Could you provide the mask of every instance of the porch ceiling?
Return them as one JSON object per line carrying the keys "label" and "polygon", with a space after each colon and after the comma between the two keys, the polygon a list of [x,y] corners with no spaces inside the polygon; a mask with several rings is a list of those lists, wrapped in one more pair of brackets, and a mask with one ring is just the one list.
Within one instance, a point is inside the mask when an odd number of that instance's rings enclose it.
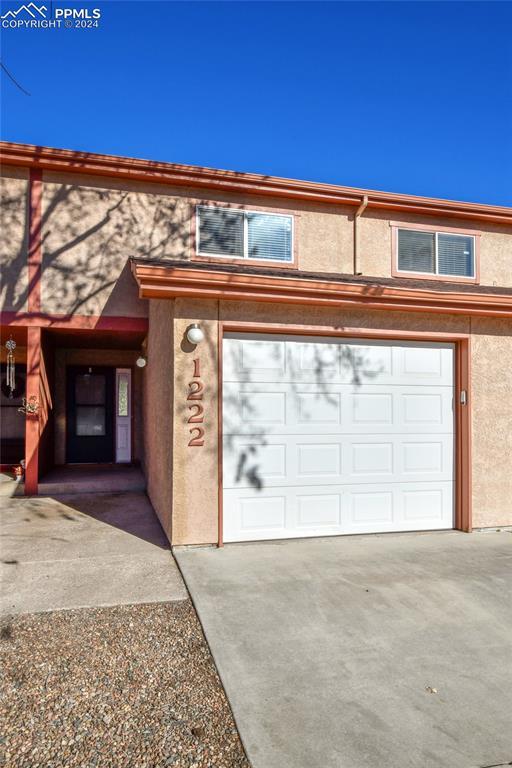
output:
{"label": "porch ceiling", "polygon": [[146,331],[129,331],[93,330],[71,329],[43,329],[44,337],[55,347],[63,348],[108,349],[139,350],[146,336]]}

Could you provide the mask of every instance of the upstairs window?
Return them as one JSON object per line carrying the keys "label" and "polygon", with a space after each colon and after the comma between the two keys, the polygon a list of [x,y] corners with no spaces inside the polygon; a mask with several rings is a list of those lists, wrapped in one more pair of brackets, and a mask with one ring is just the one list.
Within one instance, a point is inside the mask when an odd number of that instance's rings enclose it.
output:
{"label": "upstairs window", "polygon": [[417,230],[397,228],[397,235],[398,241],[397,266],[398,272],[406,272],[443,277],[449,277],[467,279],[474,279],[476,275],[475,268],[475,239],[474,235],[458,234],[449,232]]}
{"label": "upstairs window", "polygon": [[280,214],[239,210],[217,206],[198,206],[196,211],[197,237],[197,253],[202,256],[257,260],[290,263],[293,259],[293,217]]}

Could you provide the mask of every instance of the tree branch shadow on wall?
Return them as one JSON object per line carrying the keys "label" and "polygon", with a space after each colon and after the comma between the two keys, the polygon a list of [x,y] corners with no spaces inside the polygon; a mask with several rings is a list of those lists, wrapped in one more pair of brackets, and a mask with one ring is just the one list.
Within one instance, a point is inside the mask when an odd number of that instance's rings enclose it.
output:
{"label": "tree branch shadow on wall", "polygon": [[[375,379],[383,370],[382,363],[376,366],[362,344],[350,344],[347,339],[321,341],[316,338],[307,346],[312,352],[309,369],[313,377],[301,379],[301,374],[291,354],[286,358],[286,380],[290,385],[290,392],[293,402],[291,407],[297,409],[302,408],[302,419],[313,424],[313,413],[302,407],[301,396],[306,390],[308,394],[314,394],[316,401],[334,408],[338,402],[333,385],[342,381],[351,386],[352,392],[356,392],[365,384]],[[266,488],[265,473],[262,463],[262,452],[271,444],[269,440],[273,430],[267,425],[256,426],[257,420],[265,422],[265,417],[255,407],[250,391],[252,385],[259,382],[246,369],[242,392],[230,394],[228,387],[223,386],[223,468],[225,479],[229,472],[229,484],[250,487],[259,492]],[[187,423],[189,403],[184,395],[183,403],[176,406],[176,425],[184,425],[184,438],[188,441],[188,428],[196,425]],[[208,349],[208,356],[216,360],[216,342],[206,334],[203,343]],[[280,351],[276,344],[270,353],[278,367]],[[185,341],[181,343],[182,352],[193,353],[196,349]],[[209,450],[216,452],[216,445]],[[198,348],[197,357],[202,353]],[[373,345],[370,340],[367,346]]]}
{"label": "tree branch shadow on wall", "polygon": [[[78,313],[95,314],[126,314],[126,300],[133,300],[131,307],[136,306],[137,290],[129,268],[129,257],[167,259],[186,258],[191,240],[190,219],[181,215],[178,197],[89,185],[45,183],[44,206],[41,225],[42,261],[42,312],[70,317]],[[2,235],[6,243],[19,243],[10,257],[5,259],[0,297],[2,308],[23,313],[32,284],[21,285],[20,277],[26,268],[29,233],[29,188],[16,194],[3,195]]]}

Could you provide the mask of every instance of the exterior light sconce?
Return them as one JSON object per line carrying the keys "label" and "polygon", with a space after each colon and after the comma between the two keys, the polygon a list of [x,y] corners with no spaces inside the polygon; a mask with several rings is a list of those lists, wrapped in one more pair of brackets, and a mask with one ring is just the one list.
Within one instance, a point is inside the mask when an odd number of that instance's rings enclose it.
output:
{"label": "exterior light sconce", "polygon": [[147,363],[147,358],[142,355],[137,358],[136,363],[137,367],[142,368],[146,367]]}
{"label": "exterior light sconce", "polygon": [[197,345],[203,341],[204,337],[204,333],[198,324],[192,324],[187,328],[186,333],[186,337],[189,342],[194,345]]}

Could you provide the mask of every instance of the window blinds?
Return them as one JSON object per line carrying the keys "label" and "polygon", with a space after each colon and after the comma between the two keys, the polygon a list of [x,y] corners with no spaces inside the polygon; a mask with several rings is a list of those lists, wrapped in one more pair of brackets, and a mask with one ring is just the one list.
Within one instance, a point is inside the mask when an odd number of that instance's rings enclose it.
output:
{"label": "window blinds", "polygon": [[220,207],[200,207],[199,212],[199,252],[203,254],[229,256],[236,258],[243,258],[244,244],[244,212]]}
{"label": "window blinds", "polygon": [[462,235],[449,233],[417,231],[398,229],[398,269],[402,271],[433,274],[459,277],[474,277],[474,238],[468,235]]}
{"label": "window blinds", "polygon": [[465,276],[473,276],[474,272],[473,267],[473,237],[465,236],[438,233],[438,272],[442,275]]}
{"label": "window blinds", "polygon": [[399,230],[398,237],[398,268],[402,271],[407,271],[429,273],[435,273],[435,233],[406,230]]}
{"label": "window blinds", "polygon": [[247,216],[248,224],[248,258],[287,261],[291,261],[291,242],[292,230],[290,217],[249,212]]}
{"label": "window blinds", "polygon": [[287,262],[292,261],[292,250],[293,228],[291,216],[259,212],[233,210],[221,207],[198,206],[198,252],[205,255]]}

